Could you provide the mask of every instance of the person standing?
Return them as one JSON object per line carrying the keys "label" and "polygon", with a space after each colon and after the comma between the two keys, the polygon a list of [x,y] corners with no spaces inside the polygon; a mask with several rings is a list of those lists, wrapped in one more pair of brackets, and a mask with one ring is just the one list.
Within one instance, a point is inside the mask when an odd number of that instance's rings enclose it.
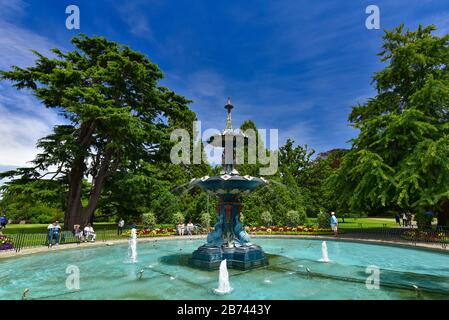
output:
{"label": "person standing", "polygon": [[121,217],[120,219],[117,226],[117,234],[118,236],[122,235],[125,222],[124,221]]}
{"label": "person standing", "polygon": [[338,236],[338,220],[336,216],[335,217],[335,212],[331,212],[331,226],[334,233],[334,236]]}
{"label": "person standing", "polygon": [[5,229],[8,222],[8,219],[7,218],[4,210],[3,209],[2,214],[0,218],[0,230],[4,229],[4,227]]}
{"label": "person standing", "polygon": [[407,222],[407,220],[406,213],[404,212],[400,215],[402,215],[402,223],[403,227],[405,227]]}
{"label": "person standing", "polygon": [[401,227],[400,214],[398,211],[395,216],[395,220],[399,227],[400,225]]}
{"label": "person standing", "polygon": [[406,215],[407,221],[407,225],[410,227],[412,227],[412,214],[409,209]]}

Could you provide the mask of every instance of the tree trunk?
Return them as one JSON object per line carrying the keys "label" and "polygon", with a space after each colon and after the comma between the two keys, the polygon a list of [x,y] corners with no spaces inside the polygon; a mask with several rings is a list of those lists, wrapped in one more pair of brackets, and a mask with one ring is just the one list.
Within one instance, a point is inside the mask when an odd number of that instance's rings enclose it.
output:
{"label": "tree trunk", "polygon": [[444,227],[448,226],[449,216],[449,201],[447,201],[443,203],[437,217],[438,222],[438,226],[442,226]]}
{"label": "tree trunk", "polygon": [[64,230],[73,230],[73,225],[78,224],[83,225],[81,219],[82,205],[81,201],[82,185],[84,173],[84,158],[81,157],[75,161],[69,175],[69,188],[67,200],[67,205],[64,220]]}
{"label": "tree trunk", "polygon": [[[73,230],[73,226],[76,224],[84,225],[83,213],[83,209],[81,201],[82,193],[82,187],[85,170],[85,156],[82,154],[76,157],[73,163],[68,177],[69,187],[67,198],[67,204],[64,219],[64,230]],[[87,123],[83,123],[80,128],[77,140],[77,144],[79,145],[82,152],[90,146],[90,142],[94,128],[94,125],[91,121]]]}
{"label": "tree trunk", "polygon": [[108,174],[112,157],[112,150],[108,149],[110,150],[106,150],[104,157],[101,163],[100,168],[93,182],[93,187],[90,193],[89,197],[89,201],[87,207],[83,210],[83,214],[84,224],[90,221],[98,204],[98,200],[99,200],[104,183],[104,181]]}

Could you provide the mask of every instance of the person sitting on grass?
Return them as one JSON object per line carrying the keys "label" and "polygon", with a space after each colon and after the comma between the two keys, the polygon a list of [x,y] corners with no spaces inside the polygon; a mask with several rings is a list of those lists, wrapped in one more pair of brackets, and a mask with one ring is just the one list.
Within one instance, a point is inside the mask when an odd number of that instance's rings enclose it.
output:
{"label": "person sitting on grass", "polygon": [[50,248],[52,247],[53,243],[53,239],[55,239],[55,242],[56,246],[59,246],[61,228],[58,221],[55,221],[47,227],[48,231],[49,247]]}
{"label": "person sitting on grass", "polygon": [[89,237],[91,237],[91,242],[94,242],[96,238],[96,234],[93,228],[89,222],[84,229],[85,241],[86,242],[87,242]]}
{"label": "person sitting on grass", "polygon": [[83,232],[81,229],[79,224],[75,224],[74,226],[74,230],[73,233],[76,239],[80,242],[84,241],[84,237]]}

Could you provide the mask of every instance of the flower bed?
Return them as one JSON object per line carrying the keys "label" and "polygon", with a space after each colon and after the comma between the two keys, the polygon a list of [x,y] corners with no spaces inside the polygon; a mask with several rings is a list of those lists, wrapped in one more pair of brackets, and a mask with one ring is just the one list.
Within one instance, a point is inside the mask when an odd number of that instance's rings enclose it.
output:
{"label": "flower bed", "polygon": [[332,230],[328,229],[323,229],[312,226],[299,226],[295,227],[279,226],[273,226],[265,227],[267,226],[250,227],[246,226],[245,229],[247,233],[252,234],[270,234],[293,235],[305,235],[320,234],[324,235],[329,234],[333,234]]}
{"label": "flower bed", "polygon": [[[138,229],[137,232],[137,237],[148,237],[167,236],[176,235],[177,233],[175,228],[158,228],[152,229],[146,228],[144,229]],[[131,236],[131,232],[130,230],[123,233],[122,236],[126,237],[130,237]]]}
{"label": "flower bed", "polygon": [[[300,226],[296,227],[276,226],[272,226],[268,227],[262,226],[252,227],[246,226],[245,231],[250,234],[257,235],[271,234],[286,235],[326,235],[333,234],[332,229],[323,229],[312,226]],[[147,228],[143,229],[137,229],[137,237],[153,237],[172,236],[178,234],[176,228],[156,228],[154,229]],[[124,237],[130,237],[132,231],[128,230],[121,235]],[[203,230],[200,234],[206,234],[208,230]],[[208,231],[210,232],[215,229],[211,226]]]}
{"label": "flower bed", "polygon": [[13,245],[12,240],[9,238],[3,235],[0,235],[0,251],[3,250],[10,250],[14,248]]}
{"label": "flower bed", "polygon": [[429,231],[414,230],[411,230],[404,232],[401,237],[404,239],[409,240],[419,241],[430,242],[438,242],[449,243],[449,232],[445,231],[441,232]]}

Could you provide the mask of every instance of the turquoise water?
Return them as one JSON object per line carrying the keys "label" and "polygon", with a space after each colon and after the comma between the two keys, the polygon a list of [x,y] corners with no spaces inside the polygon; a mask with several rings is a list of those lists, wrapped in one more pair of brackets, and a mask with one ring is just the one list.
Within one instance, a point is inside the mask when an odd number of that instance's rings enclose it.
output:
{"label": "turquoise water", "polygon": [[[270,265],[265,268],[248,271],[229,270],[230,280],[233,292],[224,296],[217,296],[212,292],[218,285],[218,271],[205,271],[192,268],[187,265],[187,260],[193,250],[204,242],[200,240],[172,240],[138,243],[138,262],[134,264],[127,262],[128,244],[74,249],[48,252],[0,260],[0,299],[20,299],[25,288],[30,288],[28,299],[449,299],[449,254],[387,246],[373,245],[347,242],[327,241],[330,263],[321,263],[321,241],[301,239],[267,239],[259,238],[254,241],[263,247],[269,258]],[[368,275],[365,268],[371,264],[380,268],[380,288],[369,290],[365,283]],[[80,269],[80,290],[66,288],[66,268],[71,265]],[[144,272],[140,280],[138,275],[142,268]],[[414,290],[413,285],[419,286],[419,291]]]}

